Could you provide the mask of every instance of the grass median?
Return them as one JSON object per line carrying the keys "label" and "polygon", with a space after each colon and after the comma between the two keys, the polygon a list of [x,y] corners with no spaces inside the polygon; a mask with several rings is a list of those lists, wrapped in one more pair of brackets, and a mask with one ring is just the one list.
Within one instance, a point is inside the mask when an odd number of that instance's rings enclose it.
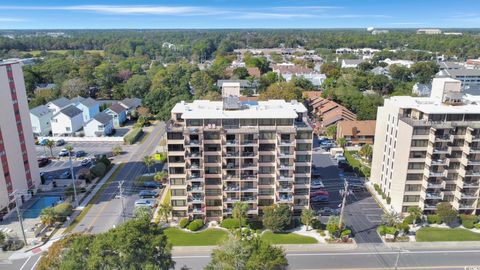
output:
{"label": "grass median", "polygon": [[262,234],[261,238],[267,242],[271,243],[272,244],[314,244],[318,243],[318,242],[315,238],[307,236],[305,236],[293,233],[280,233],[266,232]]}
{"label": "grass median", "polygon": [[453,241],[480,241],[480,233],[476,233],[465,229],[459,228],[444,228],[424,227],[417,231],[416,236],[416,240],[419,242],[432,242]]}
{"label": "grass median", "polygon": [[67,228],[64,233],[70,233],[83,218],[84,218],[91,208],[96,202],[100,197],[103,192],[118,174],[123,168],[125,165],[125,163],[121,163],[115,170],[112,174],[107,180],[100,188],[87,205],[81,212],[72,222]]}
{"label": "grass median", "polygon": [[208,229],[204,231],[196,233],[186,232],[177,228],[167,228],[164,232],[170,242],[174,246],[213,246],[218,245],[227,238],[229,232],[219,229]]}

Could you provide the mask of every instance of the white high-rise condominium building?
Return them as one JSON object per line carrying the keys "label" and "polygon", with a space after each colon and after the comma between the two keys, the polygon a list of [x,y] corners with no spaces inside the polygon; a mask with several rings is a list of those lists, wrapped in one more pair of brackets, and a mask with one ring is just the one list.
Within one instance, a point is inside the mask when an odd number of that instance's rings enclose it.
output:
{"label": "white high-rise condominium building", "polygon": [[378,109],[371,179],[374,183],[378,184],[386,195],[391,198],[391,203],[388,207],[397,212],[406,212],[409,206],[419,206],[427,213],[434,212],[438,203],[443,202],[449,202],[457,211],[465,213],[476,213],[478,208],[480,184],[480,96],[464,95],[461,91],[461,82],[450,78],[434,78],[432,85],[432,92],[430,97],[392,97],[385,100],[384,106]]}
{"label": "white high-rise condominium building", "polygon": [[261,215],[263,206],[283,203],[291,205],[294,215],[299,215],[302,210],[309,207],[309,199],[312,141],[312,129],[307,120],[307,110],[304,105],[295,101],[288,102],[276,100],[242,103],[235,97],[227,97],[224,102],[216,101],[197,100],[192,103],[180,102],[172,109],[171,118],[167,126],[169,179],[171,186],[171,200],[174,218],[188,217],[218,220],[230,215],[235,202],[240,201],[247,203],[249,207],[248,214],[252,216]]}
{"label": "white high-rise condominium building", "polygon": [[39,172],[34,145],[34,141],[33,136],[22,69],[21,64],[16,62],[4,62],[0,61],[0,169],[0,217],[3,217],[15,208],[15,202],[13,194],[14,190],[19,192],[20,202],[28,200],[38,187],[40,182]]}

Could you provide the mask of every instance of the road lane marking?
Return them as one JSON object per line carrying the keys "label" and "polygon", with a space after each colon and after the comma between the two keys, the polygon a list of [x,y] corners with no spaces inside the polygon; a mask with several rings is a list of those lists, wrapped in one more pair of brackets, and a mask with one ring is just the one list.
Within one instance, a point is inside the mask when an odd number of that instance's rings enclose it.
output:
{"label": "road lane marking", "polygon": [[23,269],[29,261],[31,258],[31,256],[27,258],[27,259],[23,264],[20,269],[20,270],[24,270]]}
{"label": "road lane marking", "polygon": [[[159,132],[152,139],[148,145],[146,145],[144,149],[140,151],[139,155],[132,155],[130,159],[127,163],[132,161],[132,160],[134,156],[142,156],[151,149],[152,144],[157,140],[159,133],[161,137],[164,135]],[[94,224],[103,213],[106,207],[110,204],[111,200],[107,201],[106,201],[104,205],[100,208],[100,210],[94,218],[87,227],[92,228]],[[126,176],[130,175],[133,170],[134,170],[136,174],[141,171],[143,167],[139,165],[136,169],[137,166],[133,165],[125,174],[125,176]],[[139,150],[140,148],[145,145],[139,145]]]}
{"label": "road lane marking", "polygon": [[32,270],[33,270],[37,267],[36,266],[39,262],[42,257],[43,256],[38,256],[38,258],[33,265],[31,269]]}

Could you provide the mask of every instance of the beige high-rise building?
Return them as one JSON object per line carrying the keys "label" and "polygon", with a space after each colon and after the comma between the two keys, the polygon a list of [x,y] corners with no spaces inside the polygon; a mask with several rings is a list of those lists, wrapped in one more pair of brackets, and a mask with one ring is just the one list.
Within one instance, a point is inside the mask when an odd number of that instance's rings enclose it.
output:
{"label": "beige high-rise building", "polygon": [[21,64],[17,62],[4,62],[0,61],[0,165],[0,218],[4,216],[15,208],[15,201],[12,195],[13,191],[19,191],[20,202],[28,200],[38,187],[40,182],[39,172],[34,145],[34,141],[28,106],[24,80]]}
{"label": "beige high-rise building", "polygon": [[378,109],[376,127],[371,180],[379,185],[384,193],[391,198],[391,204],[386,206],[397,212],[406,212],[409,206],[419,206],[427,213],[434,212],[438,203],[443,202],[449,202],[457,211],[465,213],[474,213],[478,211],[480,181],[480,96],[464,95],[461,91],[461,82],[450,78],[434,78],[432,85],[432,93],[430,97],[392,97],[385,100],[384,106]]}
{"label": "beige high-rise building", "polygon": [[283,203],[291,205],[294,215],[299,215],[302,210],[309,207],[309,200],[312,141],[312,129],[307,120],[307,110],[304,105],[296,101],[286,102],[282,100],[261,101],[254,103],[242,104],[236,97],[229,97],[222,101],[197,100],[191,103],[180,102],[172,109],[171,118],[167,126],[169,179],[171,186],[171,200],[174,218],[188,217],[220,220],[224,217],[230,215],[235,202],[240,201],[247,203],[249,207],[248,214],[252,216],[261,215],[263,206]]}

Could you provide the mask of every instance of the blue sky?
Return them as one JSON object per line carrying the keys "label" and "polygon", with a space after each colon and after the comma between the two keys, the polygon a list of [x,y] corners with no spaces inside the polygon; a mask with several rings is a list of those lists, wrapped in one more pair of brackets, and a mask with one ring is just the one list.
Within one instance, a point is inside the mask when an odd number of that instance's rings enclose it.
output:
{"label": "blue sky", "polygon": [[61,29],[134,28],[289,28],[362,28],[370,26],[381,28],[407,28],[430,27],[455,28],[480,28],[480,0],[458,0],[454,1],[436,0],[330,0],[319,1],[291,0],[256,1],[248,0],[237,1],[227,0],[183,0],[157,1],[135,0],[92,0],[84,1],[72,0],[68,1],[48,0],[19,0],[11,1],[0,1],[0,29]]}

